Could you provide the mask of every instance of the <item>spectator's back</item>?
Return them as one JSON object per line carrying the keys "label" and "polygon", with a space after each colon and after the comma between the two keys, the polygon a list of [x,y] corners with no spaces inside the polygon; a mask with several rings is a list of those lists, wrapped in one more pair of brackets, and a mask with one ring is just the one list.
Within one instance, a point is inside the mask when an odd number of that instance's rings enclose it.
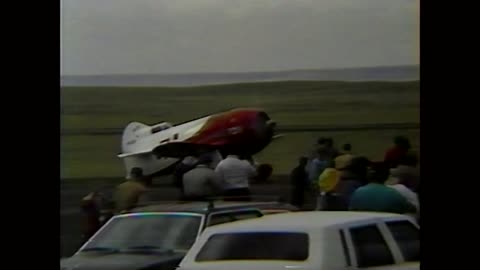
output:
{"label": "spectator's back", "polygon": [[116,213],[133,208],[137,203],[142,193],[146,191],[146,187],[142,184],[136,181],[132,180],[128,180],[118,186],[117,187],[114,194],[114,198]]}
{"label": "spectator's back", "polygon": [[222,186],[220,180],[218,176],[209,166],[213,159],[209,156],[205,156],[199,159],[199,163],[196,167],[183,175],[183,182],[185,199],[190,200],[201,200],[205,199],[210,196],[219,195],[222,191]]}
{"label": "spectator's back", "polygon": [[409,213],[414,213],[417,209],[411,204],[397,191],[385,185],[385,181],[387,180],[389,173],[387,166],[383,164],[379,164],[370,172],[369,179],[369,184],[359,188],[352,194],[349,206],[349,210],[364,211],[388,212],[404,214]]}
{"label": "spectator's back", "polygon": [[256,175],[256,170],[251,164],[244,160],[240,160],[237,156],[229,155],[226,159],[222,160],[217,166],[215,171],[216,171],[223,181],[226,189],[245,188],[249,188],[249,180]]}

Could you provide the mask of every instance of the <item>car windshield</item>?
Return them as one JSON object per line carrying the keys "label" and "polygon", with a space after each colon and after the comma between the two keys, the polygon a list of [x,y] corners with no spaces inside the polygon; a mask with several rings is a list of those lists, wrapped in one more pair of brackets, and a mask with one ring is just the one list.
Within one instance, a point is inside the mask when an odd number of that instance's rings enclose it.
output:
{"label": "car windshield", "polygon": [[171,214],[149,213],[139,213],[115,217],[96,235],[80,250],[84,252],[102,250],[127,250],[144,249],[185,251],[189,249],[196,239],[201,222],[201,216],[193,214]]}

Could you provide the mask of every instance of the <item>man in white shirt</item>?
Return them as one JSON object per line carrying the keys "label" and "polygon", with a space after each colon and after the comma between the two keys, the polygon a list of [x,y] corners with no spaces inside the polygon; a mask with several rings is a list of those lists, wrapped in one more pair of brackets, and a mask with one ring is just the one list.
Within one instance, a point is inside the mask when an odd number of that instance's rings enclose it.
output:
{"label": "man in white shirt", "polygon": [[417,211],[419,210],[419,202],[417,194],[412,191],[402,184],[389,184],[387,186],[396,190],[397,191],[409,202],[416,207]]}
{"label": "man in white shirt", "polygon": [[419,202],[417,194],[408,187],[408,183],[412,181],[409,180],[412,178],[410,171],[406,170],[401,170],[403,169],[398,167],[390,170],[390,177],[386,183],[387,186],[396,190],[406,199],[417,208],[417,214],[419,211]]}
{"label": "man in white shirt", "polygon": [[230,197],[237,197],[235,198],[230,198],[233,200],[250,200],[249,180],[253,178],[256,174],[256,168],[249,163],[248,161],[244,160],[240,160],[237,155],[229,155],[217,165],[215,171],[222,180],[224,187],[224,192],[225,196]]}
{"label": "man in white shirt", "polygon": [[211,156],[205,155],[200,158],[195,168],[189,171],[183,175],[184,196],[183,200],[204,200],[209,197],[219,195],[222,191],[222,184],[217,174],[210,167],[212,160]]}

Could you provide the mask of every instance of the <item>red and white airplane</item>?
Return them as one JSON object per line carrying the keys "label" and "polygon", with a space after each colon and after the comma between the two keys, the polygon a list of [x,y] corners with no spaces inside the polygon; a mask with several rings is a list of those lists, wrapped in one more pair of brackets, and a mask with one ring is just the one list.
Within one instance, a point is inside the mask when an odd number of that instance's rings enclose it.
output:
{"label": "red and white airplane", "polygon": [[252,155],[261,151],[275,138],[274,133],[275,124],[264,111],[255,109],[235,109],[224,112],[210,115],[176,125],[164,122],[150,126],[136,122],[129,123],[122,134],[122,153],[118,155],[124,162],[128,178],[130,170],[134,167],[141,167],[146,175],[167,173],[183,157],[191,155],[195,156],[207,152],[217,151],[222,154],[233,153],[240,155]]}

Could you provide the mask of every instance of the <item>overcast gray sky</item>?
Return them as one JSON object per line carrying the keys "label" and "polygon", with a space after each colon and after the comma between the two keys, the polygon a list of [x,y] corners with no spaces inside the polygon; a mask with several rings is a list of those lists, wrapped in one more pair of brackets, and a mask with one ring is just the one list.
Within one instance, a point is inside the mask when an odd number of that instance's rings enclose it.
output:
{"label": "overcast gray sky", "polygon": [[61,29],[61,70],[63,75],[166,73],[266,71],[271,70],[305,69],[419,64],[419,0],[62,0]]}

